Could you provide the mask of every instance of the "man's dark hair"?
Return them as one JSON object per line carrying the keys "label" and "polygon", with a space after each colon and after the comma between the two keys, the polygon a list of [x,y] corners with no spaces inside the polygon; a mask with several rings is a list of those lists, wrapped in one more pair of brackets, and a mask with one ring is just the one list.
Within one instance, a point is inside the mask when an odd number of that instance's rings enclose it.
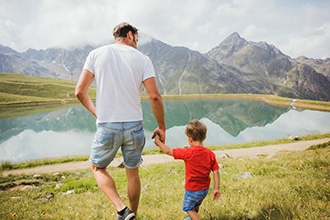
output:
{"label": "man's dark hair", "polygon": [[134,35],[138,33],[138,29],[135,27],[125,22],[123,22],[114,27],[113,32],[114,39],[121,38],[126,38],[129,31],[131,31],[133,35]]}

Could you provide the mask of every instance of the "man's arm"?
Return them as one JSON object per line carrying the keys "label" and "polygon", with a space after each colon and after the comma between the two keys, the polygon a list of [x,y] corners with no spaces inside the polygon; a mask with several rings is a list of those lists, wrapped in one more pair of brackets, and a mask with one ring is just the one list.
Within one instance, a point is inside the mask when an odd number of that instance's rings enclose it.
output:
{"label": "man's arm", "polygon": [[153,138],[157,135],[159,135],[162,142],[165,143],[165,137],[166,127],[164,115],[164,107],[161,95],[160,94],[157,87],[155,78],[153,77],[146,79],[143,83],[145,88],[146,88],[149,98],[149,100],[151,107],[153,113],[157,122],[158,126],[159,127],[154,130],[152,137]]}
{"label": "man's arm", "polygon": [[215,170],[214,172],[213,170],[214,184],[213,199],[218,200],[219,200],[221,196],[220,187],[220,175],[219,170]]}
{"label": "man's arm", "polygon": [[77,98],[86,109],[92,113],[95,118],[97,118],[96,113],[96,109],[91,99],[88,94],[88,89],[91,84],[92,84],[94,77],[94,75],[90,72],[87,70],[83,70],[77,83],[75,90],[75,95]]}

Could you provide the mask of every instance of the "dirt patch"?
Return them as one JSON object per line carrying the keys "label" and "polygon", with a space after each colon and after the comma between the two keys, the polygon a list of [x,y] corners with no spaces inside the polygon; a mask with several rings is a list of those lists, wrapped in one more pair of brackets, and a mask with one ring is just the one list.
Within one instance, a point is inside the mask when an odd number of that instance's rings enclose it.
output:
{"label": "dirt patch", "polygon": [[0,185],[0,190],[4,191],[7,190],[13,191],[18,190],[25,190],[29,189],[34,188],[40,185],[40,182],[38,181],[30,181],[24,182],[25,181],[21,182],[14,182]]}
{"label": "dirt patch", "polygon": [[19,185],[17,186],[16,186],[12,188],[9,189],[9,191],[18,191],[16,190],[23,191],[28,190],[33,188],[37,188],[36,187],[35,185]]}

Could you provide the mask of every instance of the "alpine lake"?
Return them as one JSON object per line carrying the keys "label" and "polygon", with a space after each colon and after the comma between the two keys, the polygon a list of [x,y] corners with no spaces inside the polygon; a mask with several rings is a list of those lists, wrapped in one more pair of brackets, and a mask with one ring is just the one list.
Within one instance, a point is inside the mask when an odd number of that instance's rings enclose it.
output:
{"label": "alpine lake", "polygon": [[[245,99],[198,98],[194,99],[164,99],[167,130],[166,135],[166,144],[172,148],[187,146],[187,139],[184,133],[186,124],[193,119],[198,119],[208,127],[207,138],[204,143],[205,146],[236,144],[257,141],[272,140],[294,136],[300,136],[312,134],[321,134],[330,132],[330,112],[303,109],[295,108],[289,105],[284,107],[270,105],[262,101]],[[73,105],[63,105],[59,108],[52,108],[46,109],[36,106],[33,113],[24,110],[24,107],[15,107],[21,113],[0,118],[0,162],[9,162],[13,163],[22,162],[38,159],[55,158],[59,157],[88,155],[95,131],[95,120],[91,114],[79,104]],[[142,103],[146,141],[145,149],[156,148],[151,137],[153,131],[157,126],[148,101],[143,99]],[[10,111],[3,107],[0,111]]]}

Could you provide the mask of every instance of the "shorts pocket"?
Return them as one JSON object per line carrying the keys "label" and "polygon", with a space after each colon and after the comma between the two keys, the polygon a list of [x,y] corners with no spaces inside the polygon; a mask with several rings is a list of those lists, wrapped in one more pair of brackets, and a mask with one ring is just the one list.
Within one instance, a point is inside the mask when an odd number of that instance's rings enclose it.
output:
{"label": "shorts pocket", "polygon": [[103,149],[107,149],[105,148],[111,149],[113,145],[115,133],[109,129],[105,128],[106,127],[99,126],[95,135],[94,142],[93,144],[94,148]]}
{"label": "shorts pocket", "polygon": [[143,125],[136,127],[135,128],[131,130],[131,134],[133,142],[133,149],[139,149],[144,146],[145,142],[145,138]]}

